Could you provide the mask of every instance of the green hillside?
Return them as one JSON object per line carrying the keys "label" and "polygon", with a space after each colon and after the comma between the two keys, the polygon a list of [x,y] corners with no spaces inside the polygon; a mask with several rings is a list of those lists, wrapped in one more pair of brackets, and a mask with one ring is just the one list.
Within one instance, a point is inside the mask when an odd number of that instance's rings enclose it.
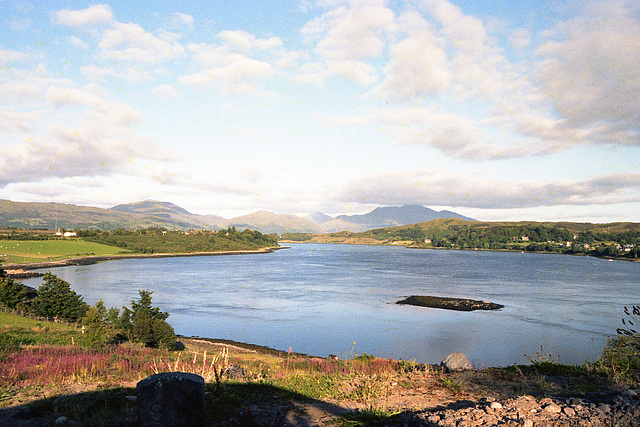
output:
{"label": "green hillside", "polygon": [[290,240],[324,243],[375,244],[399,244],[420,248],[473,249],[488,250],[514,250],[576,254],[637,259],[640,251],[640,223],[618,223],[600,224],[561,222],[535,222],[531,221],[513,222],[479,222],[453,218],[441,219],[409,225],[377,229],[359,233],[344,232],[319,235],[292,234],[285,236]]}

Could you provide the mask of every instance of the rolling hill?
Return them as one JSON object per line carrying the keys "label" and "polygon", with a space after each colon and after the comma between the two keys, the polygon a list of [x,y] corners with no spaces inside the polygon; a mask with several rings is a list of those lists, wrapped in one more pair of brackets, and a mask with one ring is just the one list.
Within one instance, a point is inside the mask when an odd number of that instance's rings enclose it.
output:
{"label": "rolling hill", "polygon": [[94,229],[107,230],[158,227],[173,230],[208,229],[214,230],[233,226],[240,230],[246,228],[257,230],[265,234],[302,233],[320,233],[346,231],[357,232],[378,228],[404,225],[428,221],[434,218],[454,218],[469,219],[455,213],[446,211],[439,212],[420,206],[384,207],[363,215],[342,215],[335,218],[319,212],[304,218],[294,215],[261,211],[251,214],[229,219],[214,215],[198,215],[172,203],[152,200],[117,205],[107,209],[58,203],[13,202],[8,200],[0,200],[0,227],[11,228],[46,229]]}

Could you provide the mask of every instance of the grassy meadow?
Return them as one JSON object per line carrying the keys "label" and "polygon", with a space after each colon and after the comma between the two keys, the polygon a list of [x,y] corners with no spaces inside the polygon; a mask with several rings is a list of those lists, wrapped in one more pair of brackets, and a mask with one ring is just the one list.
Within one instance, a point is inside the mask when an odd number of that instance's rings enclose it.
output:
{"label": "grassy meadow", "polygon": [[20,264],[56,261],[73,257],[110,255],[128,253],[129,251],[113,246],[90,242],[77,238],[60,240],[0,240],[0,262],[3,264]]}

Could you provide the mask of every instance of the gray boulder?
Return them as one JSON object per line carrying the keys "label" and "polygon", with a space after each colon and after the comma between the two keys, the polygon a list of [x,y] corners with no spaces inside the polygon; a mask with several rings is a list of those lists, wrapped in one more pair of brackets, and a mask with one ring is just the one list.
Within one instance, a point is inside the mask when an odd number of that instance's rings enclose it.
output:
{"label": "gray boulder", "polygon": [[177,427],[198,426],[204,426],[205,418],[204,379],[200,376],[190,373],[173,372],[169,373],[162,373],[150,376],[137,383],[137,399],[138,425],[145,427],[158,427],[173,426]]}
{"label": "gray boulder", "polygon": [[449,354],[441,363],[441,367],[442,366],[449,372],[469,370],[475,369],[471,363],[463,353],[457,352]]}

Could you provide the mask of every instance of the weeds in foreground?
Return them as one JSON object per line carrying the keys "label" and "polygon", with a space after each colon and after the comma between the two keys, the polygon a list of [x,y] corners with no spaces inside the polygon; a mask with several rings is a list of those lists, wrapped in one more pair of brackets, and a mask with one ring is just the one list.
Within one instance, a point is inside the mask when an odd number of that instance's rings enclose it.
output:
{"label": "weeds in foreground", "polygon": [[614,382],[622,382],[636,384],[640,384],[640,354],[633,344],[632,346],[627,342],[631,339],[627,336],[621,336],[611,339],[609,339],[601,357],[594,365],[595,370],[603,373]]}
{"label": "weeds in foreground", "polygon": [[354,401],[368,408],[377,408],[384,397],[388,395],[392,377],[399,372],[404,365],[394,360],[380,359],[364,354],[353,359],[347,360],[317,359],[292,360],[288,362],[287,369],[278,373],[270,380],[272,385],[317,399],[330,399]]}
{"label": "weeds in foreground", "polygon": [[463,386],[463,384],[454,380],[450,378],[445,377],[441,377],[439,381],[442,385],[443,386],[454,393],[458,393],[462,390]]}
{"label": "weeds in foreground", "polygon": [[202,376],[206,382],[214,382],[219,385],[225,368],[228,366],[228,348],[224,346],[220,354],[207,357],[207,351],[205,350],[202,355],[196,352],[186,354],[178,353],[174,360],[168,355],[162,358],[153,359],[151,366],[153,373],[157,374],[161,372],[175,372],[175,371],[192,373]]}
{"label": "weeds in foreground", "polygon": [[402,412],[398,411],[370,410],[364,410],[362,411],[356,411],[343,415],[340,417],[327,423],[328,425],[340,427],[363,427],[386,426],[397,421]]}

